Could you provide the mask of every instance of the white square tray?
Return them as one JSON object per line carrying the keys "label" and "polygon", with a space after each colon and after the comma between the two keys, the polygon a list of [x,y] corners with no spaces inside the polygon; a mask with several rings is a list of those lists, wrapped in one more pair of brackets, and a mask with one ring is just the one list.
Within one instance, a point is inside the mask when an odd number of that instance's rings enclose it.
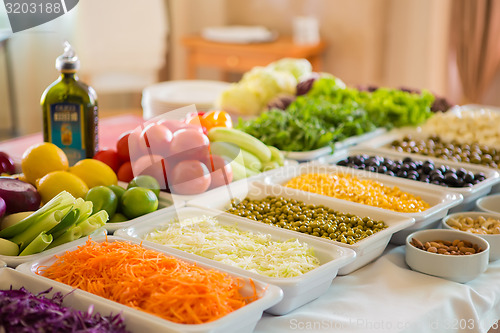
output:
{"label": "white square tray", "polygon": [[[339,152],[330,156],[318,159],[316,162],[320,164],[334,164],[350,156],[362,154],[371,155],[375,155],[388,158],[395,160],[403,159],[409,157],[417,161],[421,161],[432,160],[437,167],[444,165],[457,169],[462,168],[468,171],[475,173],[483,172],[487,178],[483,181],[470,187],[455,188],[453,187],[445,187],[433,184],[424,183],[431,189],[445,190],[449,192],[458,193],[463,196],[463,201],[459,204],[449,210],[449,213],[470,210],[474,208],[476,199],[486,195],[491,192],[492,187],[500,183],[500,174],[493,169],[473,164],[463,163],[444,160],[421,155],[403,152],[391,151],[380,148],[366,148],[354,147],[351,149]],[[412,183],[417,181],[396,177],[399,179],[412,182]],[[425,184],[421,182],[419,184]]]}
{"label": "white square tray", "polygon": [[[415,138],[420,139],[428,138],[428,134],[424,133],[418,128],[403,128],[405,129],[395,130],[391,131],[369,141],[360,144],[359,148],[375,148],[378,150],[390,152],[392,153],[397,151],[387,146],[393,141],[402,139],[405,135],[410,135]],[[444,163],[450,162],[448,160],[440,159],[436,157],[432,156],[426,156],[424,155],[411,153],[411,156],[421,156],[424,158],[432,158],[435,162],[440,161]],[[498,184],[492,186],[491,193],[500,193],[500,183],[496,183]],[[468,166],[465,168],[480,166],[483,168],[487,168],[486,166],[469,163],[462,163]],[[498,169],[488,168],[495,171],[500,172]]]}
{"label": "white square tray", "polygon": [[[236,226],[239,230],[248,231],[257,234],[270,234],[273,240],[284,241],[294,238],[314,249],[314,254],[320,261],[321,266],[300,276],[285,278],[277,278],[269,277],[226,264],[221,264],[227,270],[280,287],[283,291],[283,301],[265,311],[275,315],[283,315],[311,301],[324,294],[337,274],[339,269],[353,261],[356,253],[352,250],[305,237],[299,233],[295,233],[293,237],[287,233],[283,233],[281,228],[274,228],[261,223],[257,224],[246,221],[231,214],[192,207],[186,207],[174,212],[170,211],[150,219],[145,223],[141,223],[125,229],[118,230],[115,234],[120,237],[142,240],[144,244],[161,250],[167,246],[144,240],[149,233],[173,223],[175,219],[182,220],[188,218],[206,216],[216,216],[220,225],[227,225]],[[172,253],[180,253],[195,260],[212,264],[213,260],[172,248]]]}
{"label": "white square tray", "polygon": [[[229,333],[238,332],[252,332],[262,315],[263,311],[279,302],[282,298],[282,291],[278,287],[254,280],[256,292],[263,296],[253,302],[246,305],[213,322],[195,325],[180,324],[171,322],[154,315],[138,310],[129,307],[93,294],[78,289],[73,293],[76,298],[75,303],[79,304],[84,303],[84,308],[91,304],[95,304],[95,310],[104,313],[114,313],[123,312],[127,328],[134,332],[225,332]],[[67,285],[36,274],[38,266],[50,266],[57,259],[53,255],[40,258],[32,262],[22,264],[15,269],[25,274],[25,281],[32,281],[32,286],[38,290],[46,290],[48,286],[53,286],[55,290],[69,292],[74,289]],[[228,271],[229,275],[243,279],[244,285],[241,291],[243,295],[250,295],[253,290],[248,278]],[[214,262],[210,264],[202,263],[196,263],[201,267],[227,272],[223,267]],[[189,262],[196,262],[191,259],[171,252],[166,247],[162,252]],[[113,236],[108,236],[108,241],[126,241],[138,244],[133,240],[127,240]],[[67,250],[69,251],[76,250],[76,246]],[[144,244],[144,248],[152,248]],[[65,251],[55,254],[62,255]],[[2,284],[4,279],[0,279]]]}
{"label": "white square tray", "polygon": [[174,199],[170,193],[160,192],[158,207],[156,211],[143,215],[127,221],[121,222],[108,222],[104,225],[106,229],[109,234],[113,234],[116,230],[128,227],[136,223],[153,217],[166,211],[175,211],[175,210],[185,206],[185,202],[177,198]]}
{"label": "white square tray", "polygon": [[0,260],[5,262],[8,266],[14,268],[23,263],[33,261],[45,256],[60,252],[64,250],[72,247],[76,245],[81,245],[85,243],[90,236],[93,240],[101,239],[105,239],[107,232],[104,226],[95,231],[87,237],[83,237],[77,240],[70,242],[62,244],[51,249],[46,250],[40,253],[23,256],[14,256],[0,255]]}
{"label": "white square tray", "polygon": [[[317,172],[322,173],[348,173],[360,179],[369,179],[378,181],[387,186],[393,187],[397,187],[402,191],[414,194],[429,203],[431,207],[423,212],[413,213],[402,213],[376,207],[367,206],[377,210],[389,211],[415,220],[415,224],[396,233],[391,237],[391,242],[400,245],[405,243],[406,236],[415,230],[426,228],[432,228],[438,226],[441,218],[447,215],[449,209],[459,204],[464,200],[461,194],[439,189],[433,189],[431,192],[426,185],[420,183],[394,177],[371,172],[344,167],[331,165],[323,165],[313,162],[289,168],[283,172],[273,177],[267,177],[264,182],[271,184],[282,185],[292,178],[305,173]],[[320,195],[330,200],[339,200],[346,203],[346,200],[342,200],[331,197]],[[307,192],[287,188],[286,190],[307,193]],[[366,206],[366,205],[358,203],[354,203],[355,205]]]}
{"label": "white square tray", "polygon": [[216,196],[204,196],[188,202],[187,205],[208,209],[213,209],[221,211],[225,211],[232,199],[243,199],[247,197],[254,199],[262,199],[269,195],[286,197],[302,201],[309,204],[323,205],[340,212],[349,213],[362,217],[369,217],[376,220],[383,220],[389,227],[376,233],[351,245],[323,238],[297,232],[272,226],[268,226],[260,222],[236,216],[234,217],[239,220],[272,228],[278,228],[292,237],[299,237],[298,234],[312,240],[334,244],[354,250],[356,254],[354,261],[339,269],[338,275],[346,275],[367,264],[381,255],[389,242],[392,235],[396,232],[413,225],[414,219],[410,217],[406,217],[396,213],[350,202],[341,200],[333,200],[324,196],[314,194],[285,188],[281,186],[273,185],[266,185],[262,183],[255,182],[246,187],[235,188],[232,193],[222,193]]}

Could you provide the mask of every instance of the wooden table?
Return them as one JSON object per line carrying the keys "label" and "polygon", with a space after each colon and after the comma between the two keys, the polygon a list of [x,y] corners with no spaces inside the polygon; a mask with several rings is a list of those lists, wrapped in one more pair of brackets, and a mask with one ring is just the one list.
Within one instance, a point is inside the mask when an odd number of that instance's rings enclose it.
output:
{"label": "wooden table", "polygon": [[215,42],[206,40],[199,36],[188,36],[183,39],[183,43],[188,52],[187,71],[187,79],[195,79],[197,75],[197,69],[200,67],[208,67],[220,69],[224,75],[222,79],[227,82],[227,73],[243,73],[251,69],[256,66],[265,66],[274,61],[287,57],[308,59],[311,63],[314,71],[321,71],[321,55],[326,45],[323,41],[312,45],[298,45],[294,43],[291,37],[280,37],[276,40],[272,42],[261,43],[239,44]]}

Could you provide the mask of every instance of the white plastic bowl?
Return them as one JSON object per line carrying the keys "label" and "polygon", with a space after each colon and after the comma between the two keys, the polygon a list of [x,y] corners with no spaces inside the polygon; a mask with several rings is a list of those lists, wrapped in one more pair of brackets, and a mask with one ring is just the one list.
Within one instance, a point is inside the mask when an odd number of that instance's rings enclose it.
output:
{"label": "white plastic bowl", "polygon": [[[96,311],[107,313],[111,311],[116,314],[122,312],[125,318],[125,323],[132,332],[177,332],[181,333],[222,332],[232,333],[237,332],[252,332],[262,315],[263,311],[279,302],[283,295],[280,288],[257,280],[253,280],[257,293],[260,298],[214,321],[196,325],[180,324],[165,320],[155,315],[144,312],[87,292],[77,289],[73,292],[77,298],[75,303],[81,305],[81,296],[86,305],[94,304]],[[55,261],[57,255],[62,255],[65,251],[41,258],[35,261],[19,265],[16,269],[32,280],[52,286],[57,290],[63,290],[67,293],[75,289],[67,285],[36,274],[38,267],[52,265]],[[172,253],[166,248],[161,252],[208,269],[215,269],[243,280],[242,295],[252,295],[253,291],[249,278],[238,274],[229,272],[215,262],[211,264],[201,263],[177,254]],[[138,244],[138,242],[113,236],[109,236],[107,240],[111,242],[118,241],[126,241]],[[76,250],[77,246],[66,250],[71,251]],[[146,248],[154,249],[146,245],[142,245]],[[1,284],[4,280],[0,278]]]}
{"label": "white plastic bowl", "polygon": [[[293,238],[297,239],[302,243],[308,244],[320,262],[320,266],[302,275],[288,278],[277,278],[269,277],[226,264],[218,263],[227,270],[275,285],[283,290],[283,298],[281,302],[265,311],[275,315],[283,315],[319,297],[327,291],[337,274],[339,269],[355,260],[355,252],[350,249],[340,247],[332,243],[328,244],[315,239],[306,238],[300,233],[295,233]],[[184,207],[175,213],[170,211],[128,228],[118,230],[114,235],[129,239],[144,240],[144,244],[160,250],[169,247],[143,239],[150,233],[157,229],[161,229],[167,226],[176,219],[181,220],[188,218],[206,216],[216,216],[219,225],[235,226],[238,230],[251,232],[255,234],[264,234],[271,235],[272,239],[278,241],[286,241],[292,239],[288,233],[284,233],[283,229],[268,226],[263,223],[253,223],[239,218],[231,214],[192,207]],[[213,260],[175,249],[169,249],[174,253],[179,253],[185,256],[201,262],[213,263]]]}
{"label": "white plastic bowl", "polygon": [[489,260],[494,261],[500,259],[500,234],[478,234],[466,231],[459,230],[454,228],[448,224],[448,220],[452,218],[457,218],[461,216],[468,217],[476,218],[482,216],[486,218],[490,217],[495,219],[500,220],[500,214],[495,214],[479,212],[460,212],[458,213],[450,214],[442,220],[442,225],[444,229],[448,229],[455,230],[459,231],[463,233],[467,233],[476,235],[482,238],[488,242],[490,246],[490,251]]}
{"label": "white plastic bowl", "polygon": [[482,211],[485,212],[493,214],[500,215],[500,194],[494,194],[496,195],[491,195],[483,197],[477,200],[476,203],[477,208]]}
{"label": "white plastic bowl", "polygon": [[[488,242],[479,236],[454,230],[436,229],[430,229],[417,231],[409,235],[406,240],[406,262],[410,268],[416,271],[461,283],[465,283],[474,279],[483,273],[488,267],[490,248]],[[428,241],[443,240],[452,241],[456,239],[469,241],[480,246],[485,250],[477,254],[467,255],[447,255],[428,252],[417,248],[410,244],[413,237],[424,243]]]}
{"label": "white plastic bowl", "polygon": [[[225,211],[230,203],[231,199],[243,199],[247,197],[254,199],[262,199],[269,195],[296,199],[309,204],[323,205],[337,211],[384,221],[388,227],[351,245],[327,239],[273,226],[268,226],[274,228],[278,228],[284,232],[289,234],[291,238],[297,238],[299,233],[302,237],[316,241],[325,242],[352,249],[357,253],[354,261],[341,268],[338,273],[340,275],[346,275],[364,266],[374,260],[381,255],[388,244],[391,237],[394,233],[409,227],[413,225],[414,219],[410,217],[406,217],[391,211],[376,208],[351,202],[327,197],[315,194],[291,189],[275,185],[268,185],[258,182],[254,182],[245,187],[242,186],[233,188],[231,193],[223,192],[219,192],[214,195],[207,195],[201,196],[195,200],[188,201],[186,205],[208,209],[214,209],[220,211]],[[236,218],[242,221],[248,221],[252,223],[263,224],[265,223],[240,217],[235,215]]]}

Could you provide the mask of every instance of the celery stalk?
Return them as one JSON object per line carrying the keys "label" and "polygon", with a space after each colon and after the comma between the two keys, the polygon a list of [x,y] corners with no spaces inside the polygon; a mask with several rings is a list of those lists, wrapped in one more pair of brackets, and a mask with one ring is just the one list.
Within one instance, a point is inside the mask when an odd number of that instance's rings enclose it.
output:
{"label": "celery stalk", "polygon": [[56,238],[62,234],[73,225],[75,224],[78,219],[79,215],[79,209],[78,208],[71,210],[61,221],[61,222],[47,232],[47,234],[51,234],[54,238]]}
{"label": "celery stalk", "polygon": [[66,191],[62,191],[42,207],[21,221],[11,226],[0,231],[0,237],[5,238],[9,238],[14,237],[19,234],[28,229],[32,225],[45,216],[57,210],[63,210],[69,207],[75,203],[75,199],[70,193]]}
{"label": "celery stalk", "polygon": [[80,226],[74,225],[73,226],[63,233],[62,235],[55,239],[53,241],[48,247],[47,249],[50,249],[55,247],[78,239],[82,237],[83,236],[82,229]]}
{"label": "celery stalk", "polygon": [[73,241],[82,237],[89,235],[96,230],[105,225],[109,217],[108,213],[104,210],[101,210],[84,221],[78,224],[75,224],[72,226],[61,235],[59,237],[55,238],[48,248],[52,248],[59,245],[69,242]]}
{"label": "celery stalk", "polygon": [[39,253],[43,251],[50,245],[53,240],[53,236],[44,232],[41,232],[34,240],[30,242],[28,246],[26,246],[24,250],[18,255],[20,256],[24,256]]}
{"label": "celery stalk", "polygon": [[78,209],[79,209],[79,215],[77,220],[74,225],[77,225],[84,221],[90,217],[92,213],[93,205],[92,201],[86,201],[81,198],[77,198],[74,207]]}
{"label": "celery stalk", "polygon": [[82,232],[83,236],[81,237],[90,235],[92,232],[105,225],[109,217],[108,213],[104,210],[101,210],[90,217],[85,221],[78,225],[79,226],[81,227]]}
{"label": "celery stalk", "polygon": [[17,243],[19,246],[21,251],[42,232],[46,232],[55,227],[60,221],[61,216],[64,217],[71,207],[69,207],[61,211],[53,211],[49,214],[45,215],[40,219],[31,224],[28,228],[21,233],[10,239],[13,242]]}

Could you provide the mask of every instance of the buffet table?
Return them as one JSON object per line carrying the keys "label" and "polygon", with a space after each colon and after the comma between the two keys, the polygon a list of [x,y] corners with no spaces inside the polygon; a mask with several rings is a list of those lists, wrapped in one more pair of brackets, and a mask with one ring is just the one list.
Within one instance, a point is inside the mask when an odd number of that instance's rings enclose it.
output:
{"label": "buffet table", "polygon": [[[497,332],[500,319],[500,260],[490,263],[488,270],[473,281],[462,284],[412,271],[405,263],[405,251],[404,246],[389,245],[381,257],[364,267],[348,275],[336,277],[325,295],[283,316],[264,315],[255,328],[255,333],[272,332],[386,332],[489,332]],[[113,147],[120,134],[141,124],[142,119],[136,116],[124,115],[116,117],[103,119],[100,123],[101,147]],[[24,150],[32,144],[43,141],[40,134],[0,142],[0,151],[5,151],[19,161]]]}
{"label": "buffet table", "polygon": [[494,333],[500,323],[500,261],[491,263],[487,271],[478,278],[466,284],[462,284],[412,271],[405,263],[405,251],[404,246],[389,245],[384,254],[372,263],[348,275],[336,277],[327,293],[314,301],[286,315],[278,317],[265,314],[258,323],[255,332],[384,332],[488,332],[491,326]]}

